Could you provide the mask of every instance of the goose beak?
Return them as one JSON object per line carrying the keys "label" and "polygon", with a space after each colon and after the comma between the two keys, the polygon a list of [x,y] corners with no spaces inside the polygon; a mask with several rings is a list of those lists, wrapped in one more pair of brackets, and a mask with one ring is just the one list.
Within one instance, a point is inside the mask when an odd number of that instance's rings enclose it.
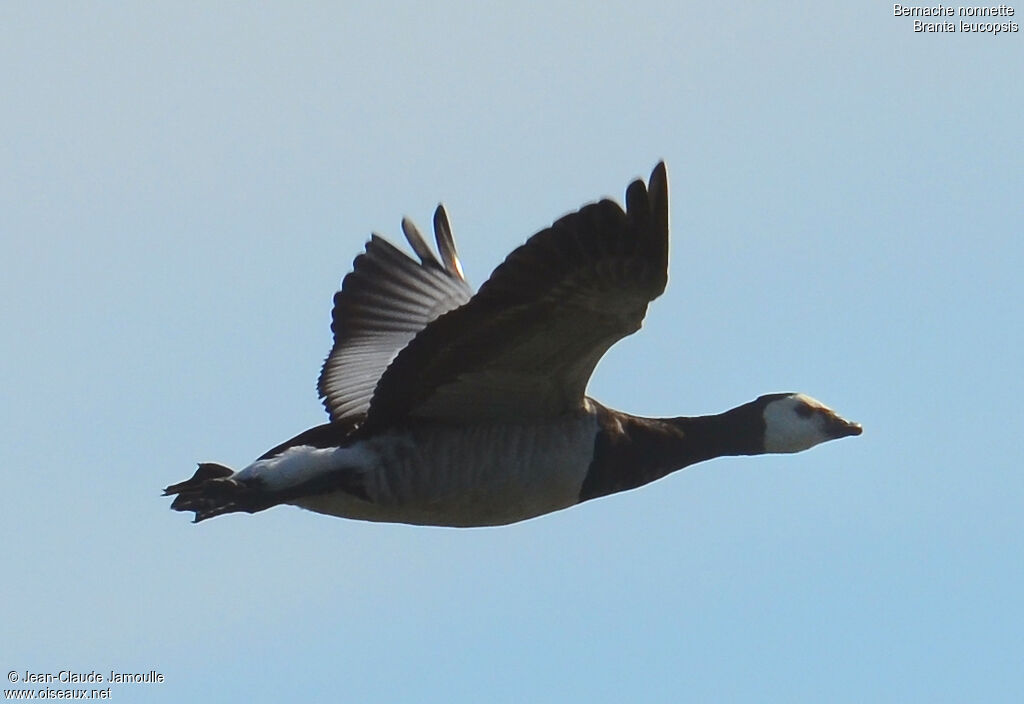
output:
{"label": "goose beak", "polygon": [[837,415],[833,415],[829,420],[826,428],[833,439],[850,436],[858,436],[862,434],[863,430],[861,424],[854,422],[848,421]]}

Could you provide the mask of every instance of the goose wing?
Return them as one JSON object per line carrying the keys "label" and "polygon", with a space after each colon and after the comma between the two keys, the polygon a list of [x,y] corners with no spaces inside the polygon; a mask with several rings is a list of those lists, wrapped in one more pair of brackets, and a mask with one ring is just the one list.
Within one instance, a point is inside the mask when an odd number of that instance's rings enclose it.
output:
{"label": "goose wing", "polygon": [[435,256],[413,223],[407,219],[402,220],[403,233],[420,261],[416,261],[377,235],[372,236],[335,295],[332,316],[333,347],[322,367],[317,389],[333,423],[361,418],[367,412],[374,389],[384,371],[402,348],[433,319],[469,301],[473,291],[464,278],[447,217],[442,205],[438,207],[434,215],[434,229],[440,261]]}
{"label": "goose wing", "polygon": [[647,186],[638,179],[626,190],[626,211],[610,200],[602,200],[563,217],[512,252],[467,304],[432,321],[400,352],[377,383],[363,428],[368,431],[393,425],[411,418],[451,422],[490,420],[520,421],[553,417],[582,407],[587,383],[596,364],[611,345],[640,328],[649,302],[662,293],[667,283],[668,219],[667,178],[664,163],[655,168]]}

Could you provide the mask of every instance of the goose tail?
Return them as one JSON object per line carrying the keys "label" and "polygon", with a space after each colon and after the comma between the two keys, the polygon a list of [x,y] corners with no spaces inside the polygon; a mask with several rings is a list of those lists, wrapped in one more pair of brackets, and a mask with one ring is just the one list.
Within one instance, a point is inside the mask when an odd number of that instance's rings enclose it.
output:
{"label": "goose tail", "polygon": [[175,496],[171,506],[173,510],[194,512],[194,523],[226,513],[237,512],[255,513],[277,503],[267,499],[266,493],[235,477],[236,473],[228,467],[214,463],[200,463],[194,475],[185,481],[165,487],[163,496]]}

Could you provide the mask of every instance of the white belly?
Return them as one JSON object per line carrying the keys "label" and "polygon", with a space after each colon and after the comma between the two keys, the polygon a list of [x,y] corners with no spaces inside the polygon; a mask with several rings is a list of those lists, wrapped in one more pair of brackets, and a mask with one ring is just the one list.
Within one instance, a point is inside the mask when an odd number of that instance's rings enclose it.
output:
{"label": "white belly", "polygon": [[580,413],[559,422],[533,426],[485,425],[456,428],[428,426],[401,433],[385,434],[336,452],[339,463],[347,456],[360,461],[351,471],[364,473],[363,482],[370,502],[342,492],[303,497],[290,503],[321,513],[366,520],[442,526],[486,526],[512,523],[575,505],[591,461],[597,424],[592,413]]}

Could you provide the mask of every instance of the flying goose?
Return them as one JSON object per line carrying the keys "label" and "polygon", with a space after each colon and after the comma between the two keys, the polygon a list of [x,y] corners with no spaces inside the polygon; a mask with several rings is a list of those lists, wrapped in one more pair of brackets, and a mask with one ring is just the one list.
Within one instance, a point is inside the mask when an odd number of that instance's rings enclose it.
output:
{"label": "flying goose", "polygon": [[639,329],[649,304],[667,285],[668,189],[665,164],[658,163],[647,183],[636,179],[626,190],[626,210],[606,198],[565,216],[512,252],[474,295],[464,277],[445,210],[439,205],[433,218],[438,257],[407,218],[401,227],[419,262],[374,234],[335,295],[332,326],[335,341],[319,377],[318,390],[331,420],[269,450],[240,472],[216,463],[201,463],[192,478],[166,488],[174,510],[194,512],[195,523],[230,511],[254,513],[282,503],[346,518],[425,525],[466,527],[510,524],[652,482],[678,469],[719,456],[798,452],[829,440],[861,434],[861,425],[845,420],[820,402],[800,393],[772,393],[717,415],[647,419],[608,408],[584,394],[594,367],[611,345]]}

